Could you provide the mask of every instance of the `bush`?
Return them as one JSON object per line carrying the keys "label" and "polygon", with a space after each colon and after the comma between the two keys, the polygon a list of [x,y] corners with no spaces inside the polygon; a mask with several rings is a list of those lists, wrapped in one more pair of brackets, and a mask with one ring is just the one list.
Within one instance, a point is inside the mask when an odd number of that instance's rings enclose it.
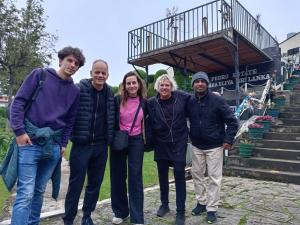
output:
{"label": "bush", "polygon": [[6,132],[1,132],[0,139],[0,161],[1,163],[3,159],[7,152],[7,148],[8,150],[9,143],[12,137],[12,133]]}
{"label": "bush", "polygon": [[112,90],[114,94],[118,94],[119,90],[119,87],[118,86],[114,86],[113,85]]}
{"label": "bush", "polygon": [[147,74],[144,70],[138,69],[137,68],[136,72],[140,77],[141,78],[144,80],[146,79]]}
{"label": "bush", "polygon": [[155,75],[151,74],[152,75],[148,75],[148,84],[154,83],[155,77]]}
{"label": "bush", "polygon": [[7,107],[0,107],[0,119],[1,117],[6,118],[7,116],[6,117]]}
{"label": "bush", "polygon": [[167,71],[165,69],[161,69],[157,71],[154,76],[154,81],[156,81],[158,77],[159,77],[164,74],[167,74]]}
{"label": "bush", "polygon": [[154,83],[150,83],[148,86],[147,95],[148,98],[152,97],[156,95],[156,91],[154,89]]}

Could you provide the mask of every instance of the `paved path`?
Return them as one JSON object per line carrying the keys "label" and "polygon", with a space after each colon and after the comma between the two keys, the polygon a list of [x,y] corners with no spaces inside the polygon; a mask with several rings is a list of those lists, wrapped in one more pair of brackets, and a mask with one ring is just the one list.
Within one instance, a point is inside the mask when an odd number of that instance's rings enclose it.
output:
{"label": "paved path", "polygon": [[[300,185],[287,184],[275,182],[261,181],[251,179],[228,177],[224,177],[221,195],[221,204],[218,213],[218,225],[282,225],[287,224],[300,225]],[[145,224],[160,225],[173,224],[175,215],[175,193],[174,185],[171,185],[170,192],[170,204],[171,212],[167,214],[164,218],[158,218],[155,214],[157,209],[160,204],[159,197],[159,190],[157,188],[152,188],[145,191]],[[48,212],[47,217],[51,214],[59,214],[43,219],[42,224],[55,225],[62,225],[61,214],[63,211],[63,200],[61,199],[57,202],[49,198],[50,194],[46,194],[45,203],[43,208],[43,212]],[[193,189],[193,183],[189,180],[187,183],[186,224],[206,224],[205,219],[205,215],[199,216],[191,216],[190,213],[195,204]],[[94,224],[105,225],[111,224],[112,212],[109,200],[103,200],[98,206],[93,214]],[[64,197],[68,180],[66,173],[62,181],[62,191],[61,196]],[[81,212],[80,210],[74,224],[80,224],[81,218]],[[63,171],[67,173],[67,163],[63,163]],[[131,224],[127,221],[125,224]]]}

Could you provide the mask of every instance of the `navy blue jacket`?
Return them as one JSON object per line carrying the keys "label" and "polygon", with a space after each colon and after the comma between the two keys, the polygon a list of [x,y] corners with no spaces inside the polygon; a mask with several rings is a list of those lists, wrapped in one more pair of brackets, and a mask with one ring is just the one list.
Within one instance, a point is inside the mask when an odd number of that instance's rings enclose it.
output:
{"label": "navy blue jacket", "polygon": [[163,142],[170,142],[187,141],[188,135],[187,121],[186,119],[187,115],[186,110],[186,104],[191,95],[181,91],[175,91],[171,94],[174,99],[173,118],[171,126],[171,130],[169,127],[165,118],[161,107],[159,101],[159,95],[152,97],[148,100],[148,109],[151,120],[151,124],[152,126],[154,139]]}
{"label": "navy blue jacket", "polygon": [[[80,104],[77,113],[73,130],[71,137],[72,142],[80,144],[86,144],[89,142],[90,134],[92,127],[92,123],[93,103],[94,99],[92,93],[92,86],[91,79],[82,79],[78,85],[80,88]],[[112,89],[109,85],[105,84],[106,86],[106,126],[107,130],[106,133],[107,135],[106,140],[109,145],[113,138],[114,129],[115,125],[115,112],[114,95]]]}
{"label": "navy blue jacket", "polygon": [[[238,127],[238,122],[229,106],[223,97],[214,94],[209,91],[206,95],[200,99],[194,95],[189,99],[188,106],[188,115],[190,122],[190,137],[193,145],[200,149],[210,149],[222,146],[224,143],[233,144],[234,140]],[[225,129],[225,125],[227,125],[226,131]]]}

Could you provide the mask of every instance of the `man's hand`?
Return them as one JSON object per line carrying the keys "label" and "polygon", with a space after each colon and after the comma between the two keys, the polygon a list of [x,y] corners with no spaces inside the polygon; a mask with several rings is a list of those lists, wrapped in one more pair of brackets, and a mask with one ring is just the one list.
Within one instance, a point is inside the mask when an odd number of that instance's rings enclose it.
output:
{"label": "man's hand", "polygon": [[231,144],[225,143],[223,145],[223,150],[228,149],[226,150],[230,150],[232,146]]}
{"label": "man's hand", "polygon": [[30,138],[26,133],[22,135],[21,135],[17,137],[16,136],[16,141],[18,146],[23,146],[28,145],[26,144],[32,145],[32,143]]}
{"label": "man's hand", "polygon": [[63,157],[65,153],[66,147],[61,147],[61,156]]}

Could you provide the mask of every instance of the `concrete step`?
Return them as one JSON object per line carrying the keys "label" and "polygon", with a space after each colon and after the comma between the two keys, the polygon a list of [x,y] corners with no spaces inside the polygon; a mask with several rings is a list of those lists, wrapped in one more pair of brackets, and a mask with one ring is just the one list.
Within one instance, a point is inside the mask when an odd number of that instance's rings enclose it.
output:
{"label": "concrete step", "polygon": [[227,166],[231,167],[232,166],[245,167],[258,169],[277,170],[288,172],[300,173],[300,160],[288,160],[282,159],[266,158],[254,157],[248,158],[244,158],[237,156],[229,156],[227,162]]}
{"label": "concrete step", "polygon": [[282,118],[278,118],[278,122],[280,123],[281,121],[284,125],[299,126],[300,126],[300,119],[283,118]]}
{"label": "concrete step", "polygon": [[280,112],[279,117],[280,118],[285,118],[296,119],[300,119],[300,111],[298,112],[288,112],[282,111],[284,112]]}
{"label": "concrete step", "polygon": [[272,132],[268,132],[264,134],[263,138],[269,140],[267,139],[272,140],[283,140],[290,141],[288,140],[293,141],[300,141],[300,133],[288,133]]}
{"label": "concrete step", "polygon": [[295,106],[295,104],[292,104],[289,106],[284,107],[282,111],[280,112],[290,112],[295,113],[300,112],[300,104],[299,106]]}
{"label": "concrete step", "polygon": [[253,156],[255,157],[272,158],[288,160],[300,160],[300,150],[279,149],[262,148],[257,147],[255,147],[253,151]]}
{"label": "concrete step", "polygon": [[252,178],[261,180],[265,180],[281,182],[288,183],[300,184],[300,175],[299,173],[289,172],[280,171],[263,169],[251,168],[239,167],[235,166],[233,167],[227,167],[223,169],[224,175],[231,176],[239,177]]}
{"label": "concrete step", "polygon": [[261,139],[263,140],[258,140],[254,142],[256,148],[257,147],[269,148],[276,149],[300,149],[300,141],[295,141],[277,140],[267,140]]}
{"label": "concrete step", "polygon": [[300,126],[293,126],[279,125],[271,124],[270,131],[271,132],[289,133],[300,133]]}

